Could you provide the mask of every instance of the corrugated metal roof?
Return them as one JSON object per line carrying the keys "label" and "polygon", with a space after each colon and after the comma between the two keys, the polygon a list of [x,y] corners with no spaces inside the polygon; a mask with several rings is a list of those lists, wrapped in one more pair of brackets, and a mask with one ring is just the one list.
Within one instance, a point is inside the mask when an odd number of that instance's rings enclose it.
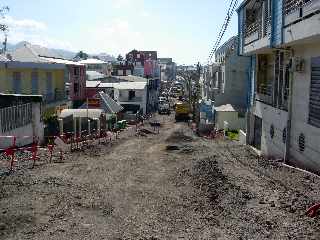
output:
{"label": "corrugated metal roof", "polygon": [[41,59],[34,51],[30,48],[25,45],[25,46],[19,48],[12,52],[11,55],[13,60],[23,62],[30,62],[43,63],[43,62],[47,63],[49,61]]}
{"label": "corrugated metal roof", "polygon": [[53,51],[47,48],[37,45],[28,44],[24,44],[24,45],[9,53],[12,55],[13,60],[25,62],[51,62],[46,59],[42,59],[41,57],[55,58],[61,58],[63,57],[59,55]]}
{"label": "corrugated metal roof", "polygon": [[45,60],[43,61],[48,61],[54,63],[69,65],[84,66],[84,64],[81,64],[78,62],[62,59],[55,58],[41,57],[39,58]]}
{"label": "corrugated metal roof", "polygon": [[0,61],[3,62],[9,61],[9,60],[4,54],[0,54]]}
{"label": "corrugated metal roof", "polygon": [[83,60],[79,61],[79,63],[84,64],[106,64],[108,63],[98,59],[85,59],[87,60]]}
{"label": "corrugated metal roof", "polygon": [[104,74],[100,73],[96,71],[86,71],[87,79],[91,81],[94,80],[105,78],[108,77]]}
{"label": "corrugated metal roof", "polygon": [[102,100],[103,106],[106,113],[113,114],[121,112],[124,108],[116,102],[107,94],[103,92],[99,92],[100,99]]}
{"label": "corrugated metal roof", "polygon": [[119,83],[114,85],[115,90],[116,89],[123,90],[132,90],[130,89],[135,90],[133,89],[137,90],[141,90],[146,89],[144,88],[148,85],[147,84],[146,82],[121,82]]}
{"label": "corrugated metal roof", "polygon": [[230,104],[225,104],[227,105],[223,105],[216,107],[215,106],[215,111],[220,112],[236,112],[235,108]]}
{"label": "corrugated metal roof", "polygon": [[100,83],[99,87],[102,88],[115,88],[113,87],[119,83],[102,83],[104,82]]}
{"label": "corrugated metal roof", "polygon": [[64,111],[63,109],[59,117],[62,118],[66,118],[73,115],[73,117],[87,118],[87,116],[91,119],[100,118],[100,117],[103,112],[103,110],[99,109],[65,109]]}
{"label": "corrugated metal roof", "polygon": [[102,81],[86,81],[86,87],[89,88],[94,88],[98,87],[101,82]]}
{"label": "corrugated metal roof", "polygon": [[142,77],[130,75],[126,76],[115,76],[115,78],[118,78],[116,79],[132,82],[146,82],[149,80],[147,79]]}

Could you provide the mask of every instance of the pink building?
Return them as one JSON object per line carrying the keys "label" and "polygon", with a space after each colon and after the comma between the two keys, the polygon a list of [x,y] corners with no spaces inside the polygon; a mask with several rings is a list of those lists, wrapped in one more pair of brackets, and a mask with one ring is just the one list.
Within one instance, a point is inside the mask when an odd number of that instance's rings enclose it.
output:
{"label": "pink building", "polygon": [[69,74],[69,85],[70,83],[69,93],[70,99],[75,102],[78,101],[84,101],[86,98],[86,69],[85,65],[77,64],[71,64],[67,66]]}

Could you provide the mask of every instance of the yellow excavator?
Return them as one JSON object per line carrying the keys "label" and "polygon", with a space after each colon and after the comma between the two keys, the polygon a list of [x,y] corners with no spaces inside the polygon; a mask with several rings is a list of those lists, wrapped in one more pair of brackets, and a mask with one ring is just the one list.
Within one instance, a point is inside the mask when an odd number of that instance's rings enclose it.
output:
{"label": "yellow excavator", "polygon": [[178,121],[186,121],[190,120],[190,118],[191,110],[188,102],[184,101],[178,101],[175,105],[175,120]]}

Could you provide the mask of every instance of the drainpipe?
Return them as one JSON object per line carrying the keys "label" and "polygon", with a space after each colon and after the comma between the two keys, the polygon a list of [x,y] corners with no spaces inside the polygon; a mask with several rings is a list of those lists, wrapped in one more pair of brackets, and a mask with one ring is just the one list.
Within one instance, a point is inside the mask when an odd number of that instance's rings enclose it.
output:
{"label": "drainpipe", "polygon": [[289,87],[288,106],[288,113],[287,122],[286,137],[286,141],[284,155],[284,163],[288,163],[289,157],[290,157],[291,133],[292,115],[292,111],[293,107],[292,103],[293,87],[293,79],[294,81],[293,74],[293,70],[294,52],[292,49],[291,54],[291,60],[290,64],[291,64],[290,68],[289,83]]}

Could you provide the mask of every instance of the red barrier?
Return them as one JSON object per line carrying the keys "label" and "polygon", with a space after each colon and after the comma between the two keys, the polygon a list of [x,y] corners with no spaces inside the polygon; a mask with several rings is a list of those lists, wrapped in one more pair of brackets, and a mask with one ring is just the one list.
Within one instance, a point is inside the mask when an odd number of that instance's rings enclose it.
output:
{"label": "red barrier", "polygon": [[317,213],[320,208],[320,204],[317,204],[313,206],[308,209],[306,213],[309,217],[313,218],[316,217]]}

